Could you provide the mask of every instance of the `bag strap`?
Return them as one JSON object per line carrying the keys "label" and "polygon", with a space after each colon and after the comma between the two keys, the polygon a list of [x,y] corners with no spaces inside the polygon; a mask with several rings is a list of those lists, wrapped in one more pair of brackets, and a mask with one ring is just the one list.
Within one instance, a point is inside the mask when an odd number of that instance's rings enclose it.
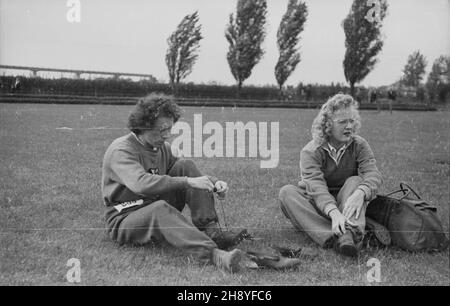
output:
{"label": "bag strap", "polygon": [[400,182],[400,188],[402,189],[406,189],[410,191],[419,199],[421,199],[421,198],[415,190],[410,186],[404,182],[402,182],[404,181]]}
{"label": "bag strap", "polygon": [[419,199],[421,200],[421,198],[418,194],[411,186],[406,183],[402,181],[401,183],[400,181],[400,189],[396,190],[385,195],[386,196],[391,196],[397,193],[402,192],[403,192],[403,196],[397,200],[402,200],[407,197],[412,193]]}
{"label": "bag strap", "polygon": [[397,200],[402,200],[407,197],[410,193],[410,191],[411,190],[407,189],[401,188],[403,189],[396,190],[385,195],[387,197],[388,197],[400,192],[403,192],[403,196],[399,199]]}

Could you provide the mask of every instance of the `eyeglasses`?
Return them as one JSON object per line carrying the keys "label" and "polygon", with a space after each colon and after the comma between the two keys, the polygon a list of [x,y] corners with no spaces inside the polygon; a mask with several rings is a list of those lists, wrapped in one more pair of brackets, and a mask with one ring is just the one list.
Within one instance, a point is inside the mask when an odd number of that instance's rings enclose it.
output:
{"label": "eyeglasses", "polygon": [[159,126],[161,127],[156,126],[152,129],[156,132],[159,132],[160,135],[165,136],[169,136],[171,134],[172,126],[167,126],[169,127],[163,126]]}
{"label": "eyeglasses", "polygon": [[346,126],[350,123],[352,126],[355,122],[356,121],[352,118],[348,119],[344,119],[334,120],[338,125],[342,126]]}

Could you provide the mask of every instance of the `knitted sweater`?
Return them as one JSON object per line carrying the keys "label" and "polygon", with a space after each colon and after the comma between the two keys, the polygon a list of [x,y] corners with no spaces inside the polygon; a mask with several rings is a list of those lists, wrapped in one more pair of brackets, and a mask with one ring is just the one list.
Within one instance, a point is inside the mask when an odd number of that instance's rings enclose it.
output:
{"label": "knitted sweater", "polygon": [[336,198],[330,192],[334,193],[342,187],[347,179],[352,176],[360,176],[363,180],[359,187],[365,194],[365,201],[370,201],[376,197],[377,191],[382,183],[382,177],[376,165],[376,161],[373,153],[367,141],[361,137],[355,134],[348,144],[344,153],[337,164],[330,155],[328,145],[326,142],[321,145],[316,144],[314,141],[310,141],[302,150],[300,156],[300,160],[301,180],[298,185],[306,194],[310,195],[318,208],[327,216],[331,209],[337,208]]}
{"label": "knitted sweater", "polygon": [[166,175],[178,158],[173,155],[169,142],[159,148],[151,147],[140,142],[134,134],[131,133],[114,140],[108,148],[104,156],[102,168],[102,194],[104,202],[107,207],[120,203],[134,201],[139,199],[148,200],[156,200],[159,194],[165,193],[180,188],[187,187],[187,177],[174,177]]}

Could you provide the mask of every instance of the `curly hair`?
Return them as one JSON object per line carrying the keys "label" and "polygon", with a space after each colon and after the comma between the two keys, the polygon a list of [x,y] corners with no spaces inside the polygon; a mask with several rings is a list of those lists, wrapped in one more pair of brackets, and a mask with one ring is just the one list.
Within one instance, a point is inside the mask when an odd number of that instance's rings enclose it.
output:
{"label": "curly hair", "polygon": [[174,101],[173,96],[153,93],[139,100],[129,115],[127,127],[136,134],[141,134],[145,130],[153,128],[158,117],[168,117],[173,119],[174,123],[177,122],[181,114],[181,109]]}
{"label": "curly hair", "polygon": [[332,121],[335,113],[339,110],[351,107],[354,111],[354,118],[355,122],[354,129],[354,133],[358,133],[357,132],[361,126],[360,116],[359,115],[358,108],[359,106],[357,101],[352,98],[352,96],[341,93],[339,93],[328,99],[326,103],[323,104],[318,114],[314,120],[311,129],[312,137],[315,143],[319,145],[323,144],[326,140],[327,142],[331,131]]}

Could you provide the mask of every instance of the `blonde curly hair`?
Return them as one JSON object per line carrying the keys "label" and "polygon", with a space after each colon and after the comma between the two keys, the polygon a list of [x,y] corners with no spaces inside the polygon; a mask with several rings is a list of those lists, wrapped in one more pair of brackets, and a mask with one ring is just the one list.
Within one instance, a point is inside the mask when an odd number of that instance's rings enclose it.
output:
{"label": "blonde curly hair", "polygon": [[354,117],[355,123],[353,129],[356,134],[361,126],[360,116],[358,110],[359,105],[357,101],[352,98],[352,96],[343,93],[339,93],[328,99],[326,103],[323,104],[318,114],[314,120],[312,126],[311,131],[313,140],[316,144],[320,145],[327,141],[328,141],[331,130],[332,122],[335,113],[339,110],[347,108],[351,108],[354,112]]}

